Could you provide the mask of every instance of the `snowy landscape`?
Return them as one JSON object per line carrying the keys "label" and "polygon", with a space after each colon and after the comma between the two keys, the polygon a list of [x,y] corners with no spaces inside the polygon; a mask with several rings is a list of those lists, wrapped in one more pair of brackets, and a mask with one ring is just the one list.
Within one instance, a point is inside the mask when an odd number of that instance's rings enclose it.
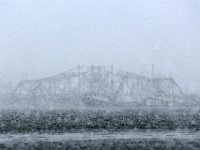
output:
{"label": "snowy landscape", "polygon": [[115,110],[112,108],[69,108],[71,109],[49,110],[2,110],[0,113],[0,148],[3,149],[77,149],[143,149],[149,148],[147,149],[198,149],[200,137],[200,112],[199,108],[194,109],[182,108],[179,109],[175,108],[171,109],[167,108],[118,108]]}
{"label": "snowy landscape", "polygon": [[200,150],[200,43],[200,0],[0,0],[0,150]]}
{"label": "snowy landscape", "polygon": [[200,118],[199,99],[198,95],[185,94],[173,78],[159,77],[150,77],[116,69],[112,65],[111,67],[93,66],[83,67],[78,66],[63,73],[45,78],[30,80],[22,80],[9,92],[5,92],[1,94],[0,124],[0,148],[3,149],[63,149],[147,149],[183,149],[198,149],[200,137]]}

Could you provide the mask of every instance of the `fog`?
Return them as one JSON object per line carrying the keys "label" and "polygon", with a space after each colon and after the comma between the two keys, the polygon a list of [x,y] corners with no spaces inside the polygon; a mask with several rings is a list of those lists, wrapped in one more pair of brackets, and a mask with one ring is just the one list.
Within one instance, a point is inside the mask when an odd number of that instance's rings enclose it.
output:
{"label": "fog", "polygon": [[36,0],[0,0],[0,78],[11,81],[15,84],[22,79],[35,79],[52,75],[65,71],[78,65],[113,65],[124,70],[137,73],[151,74],[151,67],[153,63],[156,75],[173,77],[183,89],[187,86],[192,91],[200,91],[200,66],[200,1],[198,0],[99,0]]}

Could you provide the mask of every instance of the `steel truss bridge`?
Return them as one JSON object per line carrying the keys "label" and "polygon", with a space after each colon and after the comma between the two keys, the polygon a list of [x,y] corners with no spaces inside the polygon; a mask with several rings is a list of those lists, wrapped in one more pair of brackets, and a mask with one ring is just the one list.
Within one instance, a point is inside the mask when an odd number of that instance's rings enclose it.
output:
{"label": "steel truss bridge", "polygon": [[43,99],[47,100],[56,99],[68,99],[75,100],[79,99],[93,101],[102,101],[111,103],[126,102],[124,101],[135,102],[142,102],[146,103],[146,101],[151,100],[160,100],[158,101],[171,100],[185,96],[181,89],[177,84],[172,78],[160,78],[156,77],[152,78],[117,69],[112,66],[111,67],[97,66],[93,66],[83,67],[79,66],[72,69],[54,76],[49,77],[36,80],[24,80],[19,83],[15,89],[13,93],[16,97],[21,98],[34,99]]}

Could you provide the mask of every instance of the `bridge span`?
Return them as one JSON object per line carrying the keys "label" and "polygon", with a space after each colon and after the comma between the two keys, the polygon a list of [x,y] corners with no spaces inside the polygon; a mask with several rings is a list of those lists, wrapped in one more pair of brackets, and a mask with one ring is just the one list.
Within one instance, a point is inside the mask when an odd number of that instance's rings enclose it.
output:
{"label": "bridge span", "polygon": [[52,76],[45,78],[34,80],[24,80],[19,82],[19,83],[13,92],[13,94],[17,99],[23,98],[35,100],[38,99],[47,100],[58,99],[76,101],[80,100],[87,104],[94,104],[100,105],[103,103],[106,105],[111,103],[116,105],[120,104],[137,105],[168,105],[172,101],[183,98],[184,94],[182,90],[174,80],[173,78],[161,78],[156,77],[152,78],[145,76],[129,72],[114,68],[113,66],[109,67],[101,66],[90,66],[86,67],[78,66],[74,68],[62,73]]}

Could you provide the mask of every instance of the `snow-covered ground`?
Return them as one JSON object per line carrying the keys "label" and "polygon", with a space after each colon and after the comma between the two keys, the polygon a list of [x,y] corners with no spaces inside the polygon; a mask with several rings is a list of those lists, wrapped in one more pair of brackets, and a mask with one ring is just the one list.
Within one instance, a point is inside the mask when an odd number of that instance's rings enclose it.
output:
{"label": "snow-covered ground", "polygon": [[0,143],[6,143],[25,142],[30,142],[43,141],[56,142],[74,140],[95,140],[114,139],[159,139],[163,140],[172,139],[187,140],[191,141],[196,140],[200,140],[200,132],[189,131],[183,130],[175,131],[155,132],[151,131],[145,132],[136,131],[132,130],[133,131],[119,132],[94,132],[74,133],[67,133],[47,134],[40,134],[36,133],[28,134],[0,134]]}

